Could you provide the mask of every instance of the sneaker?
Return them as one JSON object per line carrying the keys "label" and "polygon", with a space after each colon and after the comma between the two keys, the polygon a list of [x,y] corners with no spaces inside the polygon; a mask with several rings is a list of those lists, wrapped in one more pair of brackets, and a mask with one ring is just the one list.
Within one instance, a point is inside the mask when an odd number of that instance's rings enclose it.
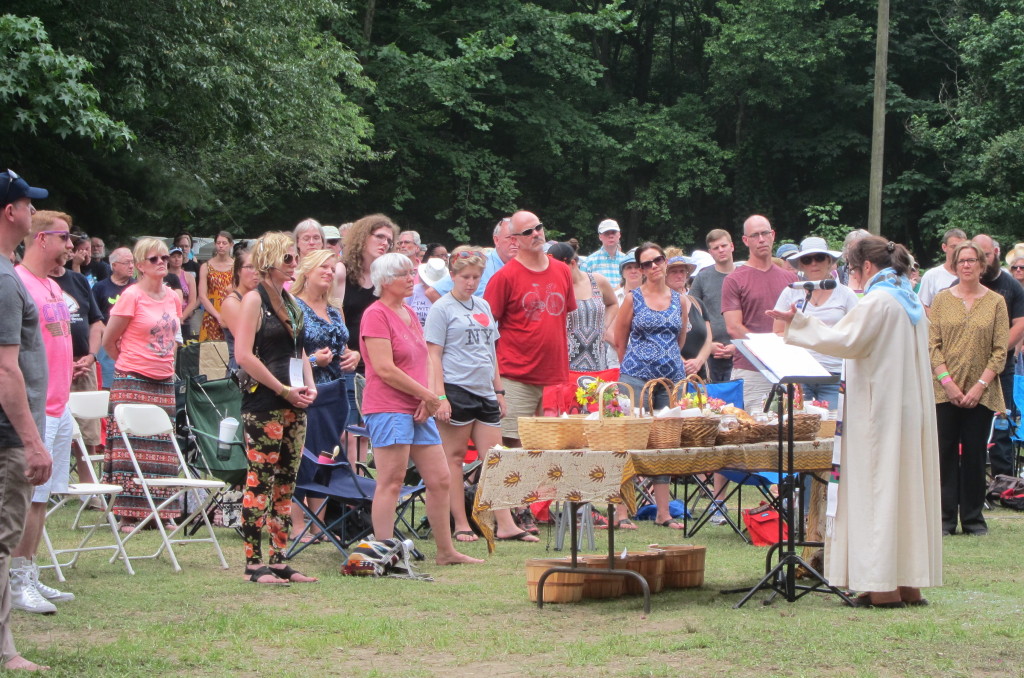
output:
{"label": "sneaker", "polygon": [[32,568],[32,578],[36,589],[43,598],[52,602],[62,602],[71,601],[75,599],[74,593],[64,592],[44,584],[39,581],[39,566],[33,563]]}
{"label": "sneaker", "polygon": [[714,501],[715,507],[708,521],[716,525],[722,525],[727,523],[726,515],[728,511],[727,507],[720,501]]}
{"label": "sneaker", "polygon": [[55,614],[58,610],[52,603],[43,598],[35,586],[32,577],[32,567],[30,562],[22,558],[12,558],[12,565],[17,561],[24,564],[17,567],[11,567],[9,584],[11,596],[11,608],[38,614]]}

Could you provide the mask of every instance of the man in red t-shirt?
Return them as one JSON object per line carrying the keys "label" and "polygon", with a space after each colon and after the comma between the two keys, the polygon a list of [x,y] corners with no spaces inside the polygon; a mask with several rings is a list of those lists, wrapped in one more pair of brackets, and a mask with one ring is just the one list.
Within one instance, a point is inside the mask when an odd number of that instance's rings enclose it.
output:
{"label": "man in red t-shirt", "polygon": [[[748,333],[771,333],[773,328],[773,319],[765,314],[768,309],[773,309],[782,291],[790,283],[799,280],[793,272],[784,270],[773,263],[772,256],[775,233],[767,219],[760,215],[753,215],[744,222],[743,240],[750,252],[748,260],[745,265],[735,269],[723,282],[721,307],[727,330],[733,339],[744,339]],[[734,355],[732,379],[744,379],[744,406],[749,412],[760,408],[762,399],[771,391],[771,385],[749,361],[738,352]]]}
{"label": "man in red t-shirt", "polygon": [[565,264],[551,259],[544,252],[545,237],[543,225],[534,213],[519,210],[511,218],[510,233],[518,245],[518,254],[490,278],[484,294],[499,328],[500,336],[496,346],[499,369],[506,393],[507,412],[501,423],[503,444],[512,447],[520,447],[517,417],[538,415],[541,406],[544,386],[563,383],[568,378],[568,349],[565,318],[576,306],[570,269]]}

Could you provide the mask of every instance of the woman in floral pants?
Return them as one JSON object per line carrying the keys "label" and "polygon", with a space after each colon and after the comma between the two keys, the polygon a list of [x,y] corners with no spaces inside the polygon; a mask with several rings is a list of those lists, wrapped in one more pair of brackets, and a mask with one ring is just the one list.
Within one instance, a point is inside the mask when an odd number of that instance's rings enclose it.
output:
{"label": "woman in floral pants", "polygon": [[[260,285],[243,297],[235,340],[235,360],[255,384],[243,390],[242,415],[247,442],[248,470],[242,512],[246,562],[245,577],[254,583],[286,585],[291,582],[316,582],[315,578],[305,576],[283,563],[291,522],[291,499],[306,432],[306,409],[317,396],[310,365],[302,348],[303,316],[292,297],[283,288],[285,281],[291,280],[296,266],[295,248],[289,236],[281,233],[267,233],[252,247],[251,262],[260,275]],[[264,527],[270,535],[270,556],[264,565],[262,550],[262,538]],[[302,383],[292,383],[292,374],[298,375],[292,364],[301,367]]]}

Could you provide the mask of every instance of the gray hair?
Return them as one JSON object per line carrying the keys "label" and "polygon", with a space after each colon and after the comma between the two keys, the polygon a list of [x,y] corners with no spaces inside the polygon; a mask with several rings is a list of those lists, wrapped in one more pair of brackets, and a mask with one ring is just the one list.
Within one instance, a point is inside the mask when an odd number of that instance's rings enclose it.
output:
{"label": "gray hair", "polygon": [[411,230],[403,230],[398,236],[407,234],[411,236],[416,246],[421,246],[421,239],[420,235],[417,231]]}
{"label": "gray hair", "polygon": [[943,245],[947,245],[950,239],[955,238],[962,240],[968,240],[966,233],[962,229],[956,228],[951,228],[944,233],[941,241]]}
{"label": "gray hair", "polygon": [[511,222],[511,217],[504,217],[495,226],[493,231],[492,236],[497,238],[502,236],[502,232],[505,228],[509,226]]}
{"label": "gray hair", "polygon": [[119,263],[130,262],[134,263],[134,258],[131,250],[125,247],[119,247],[111,252],[108,258],[110,263]]}
{"label": "gray hair", "polygon": [[848,252],[850,245],[854,242],[862,238],[870,236],[871,234],[867,229],[857,229],[852,231],[851,231],[845,236],[842,249],[844,255]]}
{"label": "gray hair", "polygon": [[295,227],[293,233],[294,238],[297,242],[304,231],[315,229],[320,233],[322,243],[326,243],[322,226],[316,219],[308,218],[299,222]]}
{"label": "gray hair", "polygon": [[409,257],[400,253],[393,252],[384,254],[372,262],[370,270],[371,281],[374,287],[374,293],[377,297],[381,296],[383,286],[402,276],[414,266]]}

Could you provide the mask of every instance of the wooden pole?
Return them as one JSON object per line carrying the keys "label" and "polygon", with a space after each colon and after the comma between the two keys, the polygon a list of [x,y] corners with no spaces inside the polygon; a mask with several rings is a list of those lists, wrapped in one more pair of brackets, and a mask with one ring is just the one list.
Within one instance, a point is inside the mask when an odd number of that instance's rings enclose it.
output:
{"label": "wooden pole", "polygon": [[889,22],[889,0],[879,0],[877,21],[873,108],[869,197],[868,229],[871,234],[879,235],[881,231],[882,190],[883,186],[885,126]]}

